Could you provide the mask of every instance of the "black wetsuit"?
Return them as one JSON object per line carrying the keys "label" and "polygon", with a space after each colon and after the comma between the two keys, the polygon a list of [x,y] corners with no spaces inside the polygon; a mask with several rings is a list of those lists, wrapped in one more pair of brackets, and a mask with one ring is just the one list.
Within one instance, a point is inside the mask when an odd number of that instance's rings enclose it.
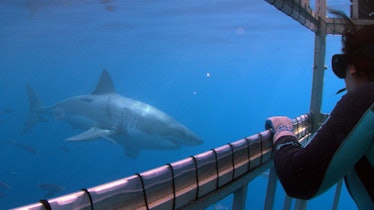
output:
{"label": "black wetsuit", "polygon": [[[304,199],[309,199],[315,196],[318,192],[327,169],[335,153],[359,120],[374,102],[374,82],[370,82],[347,93],[337,104],[326,123],[322,125],[310,142],[305,148],[296,145],[297,139],[293,136],[286,136],[282,137],[275,143],[274,148],[278,145],[293,141],[295,144],[287,144],[281,147],[278,151],[274,151],[274,158],[277,174],[285,190],[289,196]],[[358,175],[359,179],[364,187],[374,203],[374,169],[366,157],[364,156],[355,164],[354,169]]]}

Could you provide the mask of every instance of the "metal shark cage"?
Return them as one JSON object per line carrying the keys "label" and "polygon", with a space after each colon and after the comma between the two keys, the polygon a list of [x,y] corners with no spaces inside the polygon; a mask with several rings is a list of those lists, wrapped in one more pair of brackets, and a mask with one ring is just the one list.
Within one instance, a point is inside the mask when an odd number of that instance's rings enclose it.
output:
{"label": "metal shark cage", "polygon": [[[273,168],[272,153],[272,133],[267,130],[191,157],[122,179],[49,200],[42,200],[37,203],[18,208],[35,210],[50,209],[163,209],[204,209],[233,193],[232,209],[238,210],[245,209],[248,183],[266,170],[270,169],[266,195],[263,208],[267,210],[273,209],[277,179]],[[311,136],[317,129],[326,116],[321,111],[323,80],[325,67],[324,63],[327,34],[341,34],[343,27],[340,19],[326,17],[326,0],[316,0],[315,12],[311,9],[309,0],[264,0],[303,25],[315,33],[315,41],[312,92],[309,114],[302,115],[293,120],[295,132],[299,140],[303,144],[307,143]],[[369,9],[363,0],[351,0],[351,18],[357,24],[374,24],[374,18],[367,14],[362,14],[362,11],[374,12],[373,4]],[[337,185],[332,209],[337,209],[342,182],[340,181]],[[293,205],[295,209],[306,209],[306,201],[298,200]],[[285,196],[283,210],[291,209],[292,198]],[[361,11],[362,6],[367,8]]]}
{"label": "metal shark cage", "polygon": [[[148,209],[203,209],[231,194],[234,193],[233,209],[244,209],[245,205],[247,186],[249,182],[272,166],[272,133],[267,130],[194,156],[141,173],[115,181],[67,195],[19,208],[35,210],[46,209]],[[302,115],[294,120],[294,126],[297,137],[301,143],[306,143],[310,136],[311,124],[310,115]],[[267,209],[271,209],[275,192],[276,179],[273,170],[269,176],[268,190],[265,205]]]}

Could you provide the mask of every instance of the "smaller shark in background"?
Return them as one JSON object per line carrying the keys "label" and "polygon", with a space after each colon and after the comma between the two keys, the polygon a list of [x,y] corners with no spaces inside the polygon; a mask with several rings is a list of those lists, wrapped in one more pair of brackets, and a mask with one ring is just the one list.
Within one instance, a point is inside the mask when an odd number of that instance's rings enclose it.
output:
{"label": "smaller shark in background", "polygon": [[60,185],[48,183],[38,183],[38,187],[46,193],[42,196],[45,198],[48,198],[57,194],[65,190],[65,187]]}
{"label": "smaller shark in background", "polygon": [[120,144],[123,148],[126,155],[133,158],[137,157],[141,149],[164,150],[169,150],[178,149],[182,146],[192,146],[199,145],[203,143],[201,139],[186,127],[158,109],[147,104],[139,101],[124,97],[116,93],[111,77],[107,71],[103,70],[96,88],[91,94],[72,97],[57,103],[48,107],[44,107],[35,93],[28,85],[27,90],[30,102],[30,112],[23,128],[22,133],[29,131],[38,122],[46,122],[49,115],[56,119],[64,121],[70,124],[74,127],[79,128],[85,131],[77,135],[67,138],[66,141],[88,141],[102,138],[111,142]]}

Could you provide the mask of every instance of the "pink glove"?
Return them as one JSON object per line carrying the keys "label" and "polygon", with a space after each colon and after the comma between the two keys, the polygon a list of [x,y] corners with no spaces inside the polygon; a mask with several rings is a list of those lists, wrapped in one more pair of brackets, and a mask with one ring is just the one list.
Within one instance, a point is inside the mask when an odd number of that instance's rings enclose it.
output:
{"label": "pink glove", "polygon": [[293,132],[292,120],[285,116],[274,116],[276,117],[271,117],[267,119],[265,125],[265,129],[271,129],[274,135],[273,136],[273,143],[274,143],[279,139],[284,136],[296,136]]}

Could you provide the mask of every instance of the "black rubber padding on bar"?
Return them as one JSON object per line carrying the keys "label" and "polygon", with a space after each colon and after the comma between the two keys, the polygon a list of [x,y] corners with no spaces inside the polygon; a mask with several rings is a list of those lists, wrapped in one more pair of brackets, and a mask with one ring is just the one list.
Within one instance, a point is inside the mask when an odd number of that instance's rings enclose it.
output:
{"label": "black rubber padding on bar", "polygon": [[277,9],[282,10],[284,6],[285,1],[283,0],[280,8]]}
{"label": "black rubber padding on bar", "polygon": [[88,196],[91,208],[91,210],[94,210],[93,203],[93,201],[90,193],[86,188],[82,188],[81,191],[84,191],[87,195]]}
{"label": "black rubber padding on bar", "polygon": [[260,164],[261,165],[262,165],[263,159],[263,153],[262,155],[263,151],[263,147],[262,142],[263,144],[262,139],[263,137],[262,136],[259,132],[258,134],[260,142],[261,149]]}
{"label": "black rubber padding on bar", "polygon": [[[294,132],[296,136],[297,139],[301,138],[300,137],[299,128],[299,124],[300,122],[299,117],[297,117],[295,118],[296,124],[295,123],[296,129],[294,129],[295,132],[295,130],[299,132],[297,134]],[[292,124],[293,128],[294,128],[293,122]]]}
{"label": "black rubber padding on bar", "polygon": [[47,210],[52,210],[52,209],[48,201],[49,200],[43,199],[39,201],[39,202],[43,204],[44,208]]}
{"label": "black rubber padding on bar", "polygon": [[142,177],[139,173],[134,174],[137,175],[140,179],[143,191],[143,195],[146,207],[147,210],[149,210],[149,208],[146,194],[145,190],[145,186],[144,181]]}
{"label": "black rubber padding on bar", "polygon": [[195,172],[197,187],[195,199],[196,201],[199,197],[199,187],[200,189],[199,182],[198,173],[197,162],[196,158],[193,156],[190,157],[194,160],[195,166]]}
{"label": "black rubber padding on bar", "polygon": [[[302,25],[305,25],[307,18],[305,16],[307,13],[306,14],[307,9],[306,8],[306,3],[302,11],[304,11],[304,16],[303,15],[304,19],[304,23],[303,21]],[[300,23],[301,23],[301,22],[300,21]],[[335,27],[335,24],[334,25]]]}
{"label": "black rubber padding on bar", "polygon": [[173,196],[173,204],[172,209],[174,210],[176,205],[176,194],[175,185],[175,181],[174,170],[171,164],[170,163],[166,164],[168,165],[171,171],[172,180]]}
{"label": "black rubber padding on bar", "polygon": [[235,178],[235,167],[234,156],[234,152],[233,147],[231,143],[228,143],[229,147],[230,145],[231,151],[232,165],[233,169],[232,178],[233,181]]}
{"label": "black rubber padding on bar", "polygon": [[301,6],[299,6],[298,9],[297,14],[298,14],[297,18],[294,19],[299,22],[300,14]]}
{"label": "black rubber padding on bar", "polygon": [[291,17],[292,14],[294,10],[294,1],[292,1],[292,4],[291,9],[289,14],[285,14]]}
{"label": "black rubber padding on bar", "polygon": [[215,158],[216,173],[217,177],[216,182],[216,189],[218,189],[219,185],[219,180],[220,176],[219,175],[218,160],[218,156],[216,151],[214,150],[216,149],[210,149],[213,151]]}
{"label": "black rubber padding on bar", "polygon": [[251,166],[251,157],[250,153],[251,155],[250,148],[249,138],[247,138],[249,137],[245,138],[247,143],[248,158],[248,165],[247,172],[250,172]]}

